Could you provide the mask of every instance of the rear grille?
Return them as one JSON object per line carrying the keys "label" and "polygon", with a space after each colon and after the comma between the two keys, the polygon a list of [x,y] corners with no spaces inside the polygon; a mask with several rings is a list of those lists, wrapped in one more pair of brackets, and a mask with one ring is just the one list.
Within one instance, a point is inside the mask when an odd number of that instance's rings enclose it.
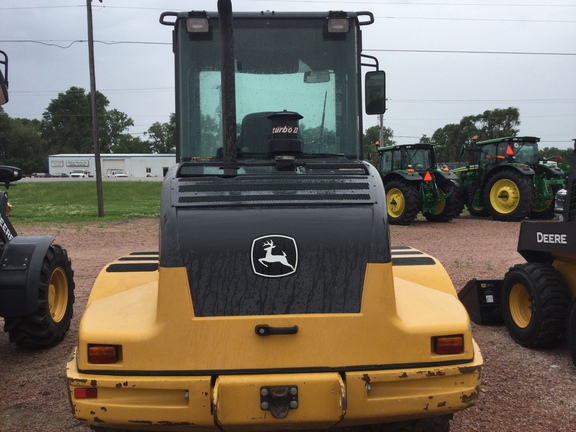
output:
{"label": "rear grille", "polygon": [[333,176],[323,176],[318,177],[302,176],[287,177],[269,176],[224,178],[212,177],[208,179],[202,178],[173,179],[172,187],[172,204],[177,207],[249,205],[306,204],[372,204],[376,202],[367,177]]}

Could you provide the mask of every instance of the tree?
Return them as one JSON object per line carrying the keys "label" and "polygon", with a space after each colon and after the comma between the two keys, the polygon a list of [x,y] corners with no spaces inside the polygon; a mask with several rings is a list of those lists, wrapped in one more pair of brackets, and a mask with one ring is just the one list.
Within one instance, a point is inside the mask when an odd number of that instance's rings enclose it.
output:
{"label": "tree", "polygon": [[175,114],[172,112],[168,123],[163,123],[155,122],[148,130],[145,134],[150,137],[149,144],[152,153],[167,154],[175,153]]}
{"label": "tree", "polygon": [[[41,130],[42,137],[49,149],[49,154],[60,153],[94,153],[94,148],[92,134],[92,128],[90,94],[86,93],[84,89],[76,87],[72,87],[64,93],[59,93],[58,97],[52,100],[43,115]],[[99,127],[101,131],[105,130],[106,116],[106,108],[110,101],[102,94],[97,92],[96,99],[99,121]]]}
{"label": "tree", "polygon": [[25,173],[40,172],[47,172],[47,154],[40,135],[40,123],[38,120],[18,119],[12,119],[6,114],[0,112],[0,164],[15,166],[22,169]]}
{"label": "tree", "polygon": [[138,137],[135,137],[129,134],[122,134],[118,139],[117,143],[114,146],[114,153],[151,153],[150,144],[146,141],[144,141]]}
{"label": "tree", "polygon": [[521,123],[519,119],[520,116],[519,109],[512,107],[504,109],[497,109],[484,111],[484,113],[475,117],[475,125],[478,130],[478,140],[484,140],[518,135],[519,131],[518,127]]}
{"label": "tree", "polygon": [[569,172],[570,162],[570,156],[574,151],[571,149],[559,149],[556,147],[546,147],[542,148],[539,148],[539,156],[541,160],[549,159],[558,163],[558,166],[564,170],[565,172]]}
{"label": "tree", "polygon": [[396,143],[393,139],[393,133],[392,129],[385,127],[383,129],[383,142],[380,142],[380,126],[376,125],[366,129],[363,140],[363,158],[377,167],[379,166],[379,156],[377,150],[378,146],[384,146],[393,145]]}
{"label": "tree", "polygon": [[461,124],[449,124],[440,129],[436,130],[429,141],[430,142],[435,144],[435,152],[436,160],[446,162],[457,161],[461,159],[460,153],[462,144],[469,141],[470,138],[476,134],[473,131],[471,136],[471,132],[469,127],[461,122]]}
{"label": "tree", "polygon": [[517,135],[519,132],[520,118],[519,109],[512,107],[504,109],[485,110],[482,114],[463,117],[459,124],[449,124],[435,131],[430,139],[424,135],[419,142],[431,142],[436,144],[435,150],[437,160],[446,162],[462,160],[461,148],[464,143],[469,142],[473,136],[477,136],[478,140],[484,140]]}
{"label": "tree", "polygon": [[133,120],[124,113],[114,109],[105,112],[104,123],[99,136],[99,142],[101,153],[119,153],[118,146],[123,138],[126,141],[125,135],[131,136],[125,133],[130,126],[134,126]]}

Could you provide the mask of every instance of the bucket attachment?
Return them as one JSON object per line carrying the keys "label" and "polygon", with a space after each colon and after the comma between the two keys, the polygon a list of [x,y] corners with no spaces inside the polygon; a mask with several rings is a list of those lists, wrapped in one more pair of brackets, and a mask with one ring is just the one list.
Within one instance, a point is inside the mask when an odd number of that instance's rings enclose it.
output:
{"label": "bucket attachment", "polygon": [[503,280],[499,279],[486,280],[470,279],[458,294],[459,299],[465,307],[472,321],[477,324],[487,325],[494,324],[503,324],[503,319],[501,309],[501,296]]}

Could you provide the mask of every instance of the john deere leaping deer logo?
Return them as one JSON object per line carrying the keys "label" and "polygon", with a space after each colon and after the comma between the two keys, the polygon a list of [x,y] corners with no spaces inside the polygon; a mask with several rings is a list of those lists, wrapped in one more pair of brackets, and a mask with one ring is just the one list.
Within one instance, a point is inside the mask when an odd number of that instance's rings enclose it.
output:
{"label": "john deere leaping deer logo", "polygon": [[254,239],[252,245],[252,263],[253,271],[260,276],[269,277],[283,277],[294,273],[297,267],[298,255],[296,243],[293,238],[281,235],[270,235]]}

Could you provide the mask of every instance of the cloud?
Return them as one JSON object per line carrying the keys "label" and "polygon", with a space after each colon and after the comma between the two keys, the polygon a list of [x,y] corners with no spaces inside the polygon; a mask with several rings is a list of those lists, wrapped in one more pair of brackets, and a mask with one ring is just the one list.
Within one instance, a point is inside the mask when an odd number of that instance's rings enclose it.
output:
{"label": "cloud", "polygon": [[[576,65],[576,4],[549,5],[531,0],[517,6],[474,2],[465,3],[443,0],[432,2],[330,1],[297,1],[273,1],[275,10],[371,10],[377,19],[374,25],[363,27],[365,48],[379,60],[380,67],[387,71],[388,111],[385,116],[385,125],[392,128],[398,142],[414,142],[449,123],[458,123],[462,117],[496,108],[519,107],[521,115],[521,134],[541,136],[543,146],[569,147],[576,136],[576,81],[573,76]],[[110,99],[110,107],[124,112],[135,120],[134,133],[143,133],[155,121],[166,122],[174,108],[174,79],[170,28],[159,24],[159,14],[165,10],[182,11],[193,7],[199,10],[216,10],[216,1],[165,1],[160,5],[153,1],[104,0],[93,4],[97,88]],[[72,86],[89,89],[86,5],[79,1],[62,0],[55,5],[39,0],[4,0],[0,5],[0,48],[9,55],[10,101],[4,108],[11,117],[40,118],[52,99]],[[271,1],[233,1],[234,10],[259,10],[271,7]],[[365,117],[364,129],[377,124],[377,117]]]}

